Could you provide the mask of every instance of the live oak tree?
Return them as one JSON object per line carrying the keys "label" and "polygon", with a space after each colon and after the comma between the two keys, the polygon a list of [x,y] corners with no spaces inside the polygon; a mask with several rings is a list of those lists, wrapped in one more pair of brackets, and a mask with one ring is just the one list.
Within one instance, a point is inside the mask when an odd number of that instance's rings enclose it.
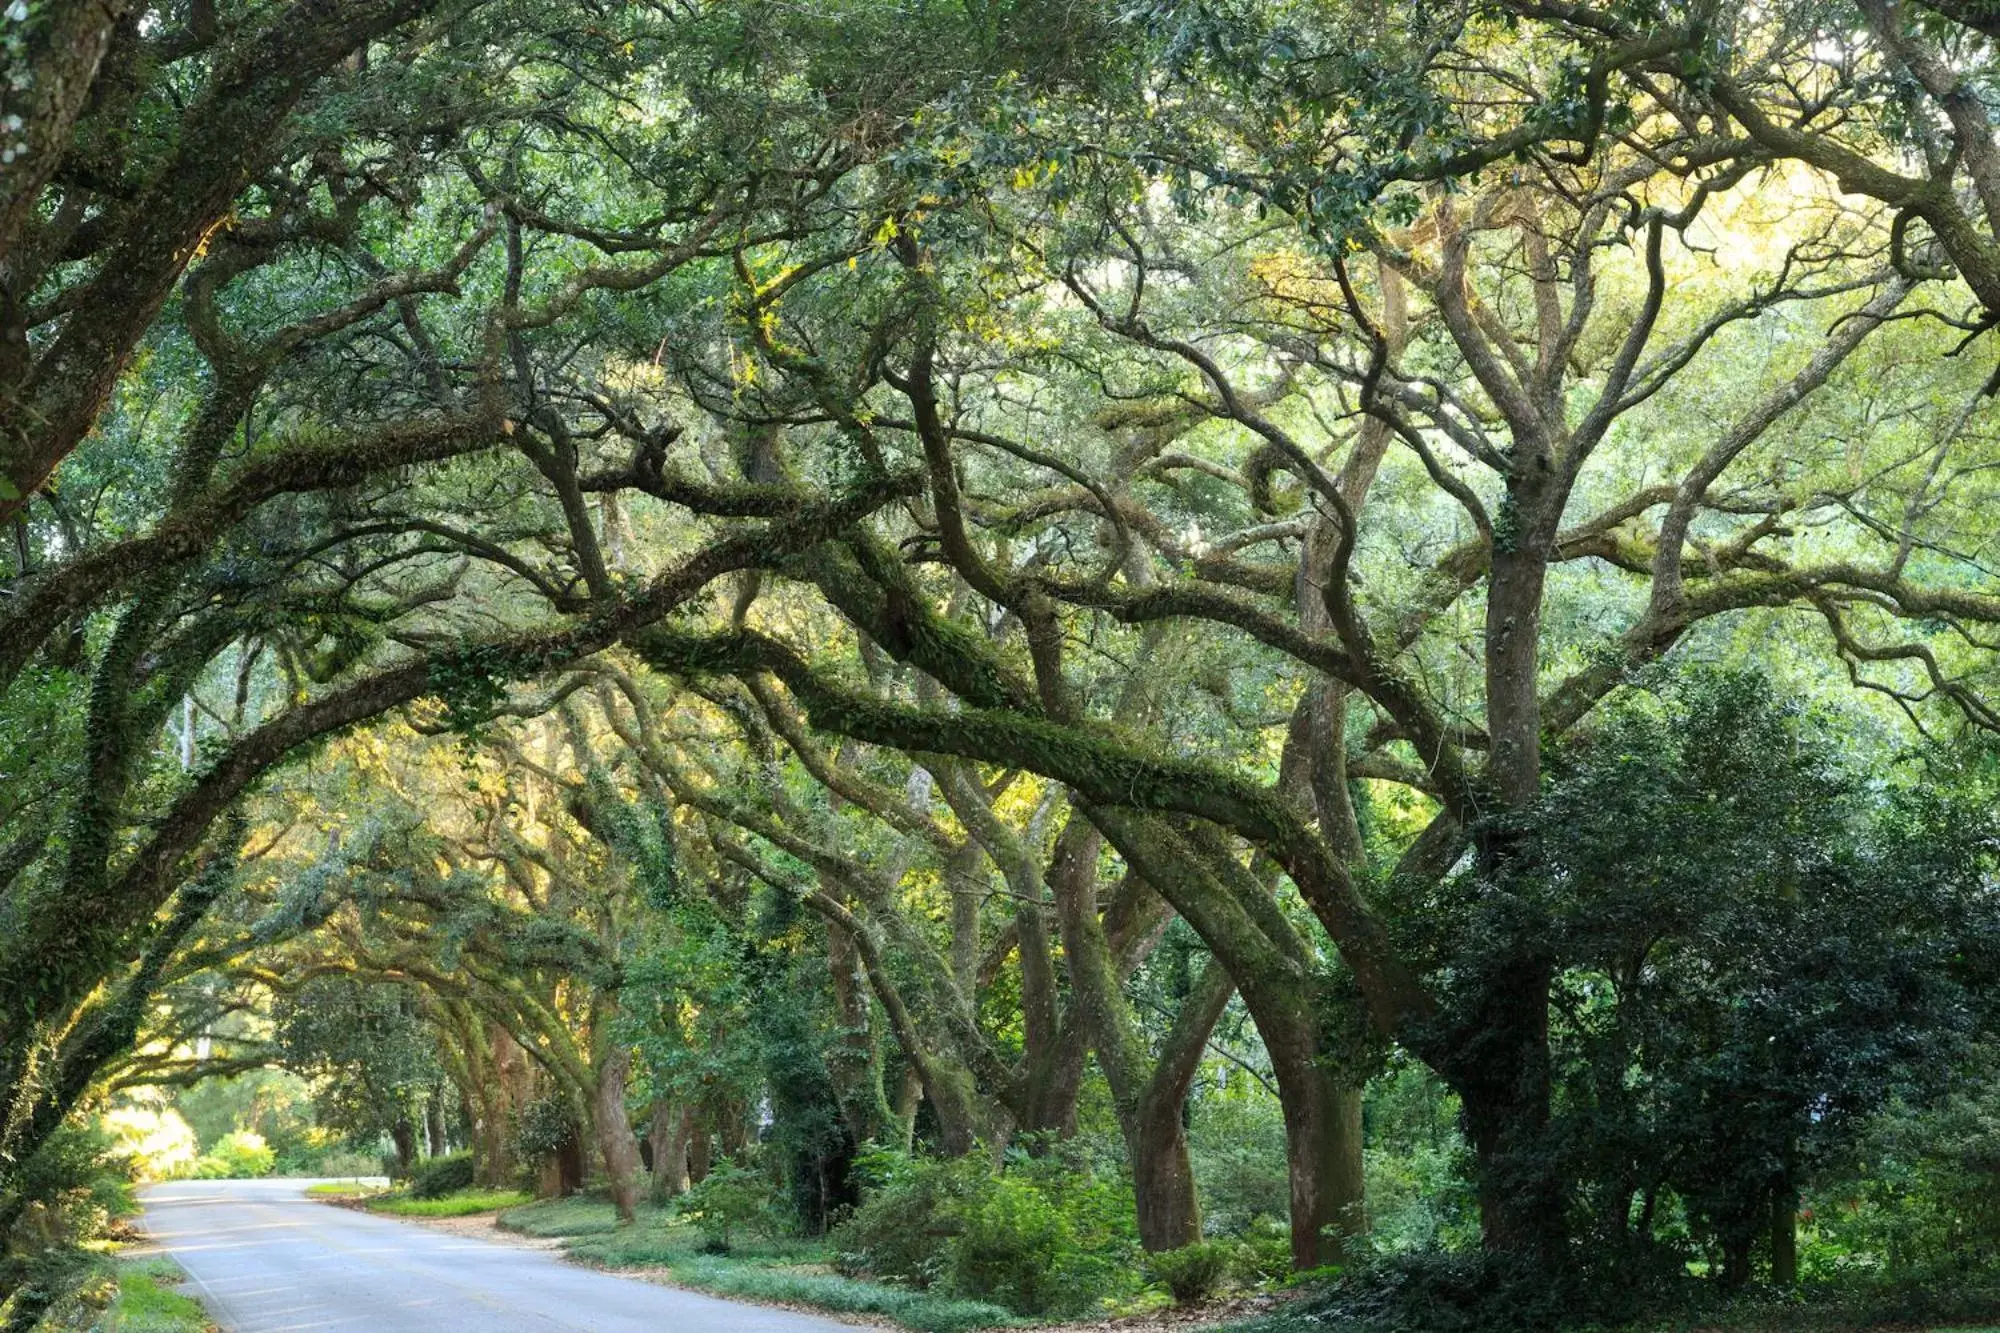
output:
{"label": "live oak tree", "polygon": [[[33,6],[0,28],[0,512],[14,528],[0,611],[0,1191],[142,1030],[151,994],[205,968],[299,986],[314,968],[357,971],[418,996],[468,1099],[524,1052],[591,1127],[629,1213],[642,1112],[665,1189],[715,1140],[745,1138],[746,1087],[774,1076],[819,1125],[815,1172],[867,1137],[909,1138],[920,1094],[945,1152],[1069,1128],[1093,1056],[1133,1168],[1141,1236],[1159,1250],[1200,1235],[1181,1111],[1212,1028],[1234,1002],[1255,1022],[1285,1115],[1295,1262],[1340,1260],[1362,1230],[1360,1092],[1391,1047],[1426,1063],[1460,1099],[1490,1247],[1558,1263],[1579,1209],[1620,1204],[1553,1149],[1571,1073],[1561,1009],[1587,959],[1507,886],[1560,881],[1566,847],[1534,821],[1555,770],[1587,762],[1598,714],[1658,662],[1728,656],[1855,689],[1882,727],[1993,729],[1990,472],[2000,170],[1988,113],[1991,21],[1976,4],[1386,7],[996,5],[971,11],[531,3]],[[510,775],[466,799],[413,801],[397,855],[437,866],[275,935],[212,938],[305,757],[411,723]],[[702,1102],[667,1056],[730,1043],[740,1009],[674,1010],[675,968],[718,967],[749,993],[799,969],[824,952],[826,1029],[788,1012],[763,1035],[809,1055]],[[1147,1028],[1126,987],[1174,915],[1208,955],[1171,1026]],[[657,1014],[625,1003],[625,965],[655,968]],[[479,1109],[489,1172],[502,1158],[500,1103]]]}

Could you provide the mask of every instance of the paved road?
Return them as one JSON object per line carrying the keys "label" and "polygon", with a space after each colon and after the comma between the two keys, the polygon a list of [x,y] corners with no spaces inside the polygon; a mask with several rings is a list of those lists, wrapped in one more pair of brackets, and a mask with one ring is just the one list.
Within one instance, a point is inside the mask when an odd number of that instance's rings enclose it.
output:
{"label": "paved road", "polygon": [[278,1333],[282,1330],[365,1329],[375,1333],[554,1333],[559,1329],[600,1333],[854,1333],[852,1325],[730,1302],[568,1265],[541,1251],[472,1239],[308,1200],[299,1180],[172,1182],[145,1190],[143,1227],[191,1276],[189,1287],[227,1333]]}

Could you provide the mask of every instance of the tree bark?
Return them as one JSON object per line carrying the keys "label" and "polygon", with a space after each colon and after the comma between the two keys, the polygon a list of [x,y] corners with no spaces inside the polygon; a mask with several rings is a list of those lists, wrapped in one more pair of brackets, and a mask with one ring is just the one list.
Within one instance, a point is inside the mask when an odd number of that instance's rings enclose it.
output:
{"label": "tree bark", "polygon": [[828,1065],[849,1131],[857,1143],[879,1139],[891,1117],[884,1092],[880,1044],[872,1018],[860,956],[851,936],[837,925],[830,924],[826,930],[830,981],[840,1028],[840,1046],[830,1054]]}
{"label": "tree bark", "polygon": [[1788,1183],[1774,1190],[1771,1215],[1771,1280],[1773,1287],[1786,1288],[1796,1287],[1798,1280],[1798,1246],[1797,1229],[1798,1193]]}
{"label": "tree bark", "polygon": [[427,1156],[434,1157],[445,1155],[447,1151],[445,1119],[441,1088],[435,1088],[426,1101],[424,1117],[425,1145]]}
{"label": "tree bark", "polygon": [[712,1162],[712,1142],[708,1127],[690,1111],[689,1137],[687,1148],[689,1181],[694,1184],[700,1183],[709,1173]]}
{"label": "tree bark", "polygon": [[1150,1251],[1173,1250],[1201,1239],[1201,1221],[1184,1120],[1185,1104],[1209,1037],[1236,988],[1220,962],[1212,959],[1197,979],[1159,1053],[1139,1097],[1130,1134],[1141,1246]]}
{"label": "tree bark", "polygon": [[1105,1071],[1133,1167],[1135,1207],[1141,1243],[1149,1251],[1175,1250],[1200,1238],[1200,1213],[1181,1115],[1204,1045],[1234,990],[1221,963],[1211,961],[1187,1001],[1157,1059],[1148,1068],[1143,1039],[1124,999],[1119,976],[1098,915],[1095,867],[1103,837],[1079,814],[1060,834],[1048,877],[1057,897],[1058,915],[1071,982],[1073,1008]]}
{"label": "tree bark", "polygon": [[1530,1257],[1553,1254],[1559,1249],[1565,1221],[1564,1191],[1549,1155],[1546,1132],[1550,1116],[1551,1079],[1547,1009],[1551,969],[1546,961],[1529,956],[1498,964],[1464,1007],[1469,1011],[1445,1076],[1460,1096],[1466,1135],[1475,1155],[1483,1243],[1488,1250],[1520,1253]]}
{"label": "tree bark", "polygon": [[593,1117],[601,1153],[609,1180],[612,1199],[620,1224],[631,1224],[634,1220],[641,1172],[639,1149],[625,1107],[626,1084],[631,1061],[630,1049],[616,1045],[600,1062]]}
{"label": "tree bark", "polygon": [[416,1151],[416,1130],[407,1117],[401,1117],[391,1127],[391,1138],[396,1152],[399,1178],[408,1179],[411,1173]]}

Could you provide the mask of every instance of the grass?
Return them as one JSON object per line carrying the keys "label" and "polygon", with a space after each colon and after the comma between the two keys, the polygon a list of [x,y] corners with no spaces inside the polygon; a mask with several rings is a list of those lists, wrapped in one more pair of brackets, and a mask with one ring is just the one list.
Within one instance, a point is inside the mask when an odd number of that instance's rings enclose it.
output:
{"label": "grass", "polygon": [[108,1333],[200,1333],[213,1327],[201,1304],[175,1288],[186,1279],[183,1271],[169,1259],[156,1257],[142,1260],[119,1261],[116,1274],[119,1293],[96,1327]]}
{"label": "grass", "polygon": [[531,1204],[502,1214],[500,1225],[525,1234],[563,1240],[569,1256],[609,1269],[663,1269],[674,1283],[720,1296],[809,1307],[834,1313],[876,1316],[921,1333],[953,1333],[1022,1323],[1001,1307],[840,1276],[829,1269],[831,1254],[825,1242],[742,1235],[726,1255],[703,1253],[701,1234],[665,1209],[642,1204],[636,1224],[620,1229],[610,1204],[585,1197]]}
{"label": "grass", "polygon": [[475,1189],[451,1194],[435,1199],[417,1199],[402,1195],[390,1195],[369,1199],[364,1206],[370,1211],[393,1216],[439,1218],[456,1217],[514,1208],[530,1201],[532,1196],[524,1192],[511,1190]]}
{"label": "grass", "polygon": [[324,1181],[307,1187],[305,1193],[312,1197],[357,1197],[382,1193],[385,1187],[367,1184],[359,1181]]}

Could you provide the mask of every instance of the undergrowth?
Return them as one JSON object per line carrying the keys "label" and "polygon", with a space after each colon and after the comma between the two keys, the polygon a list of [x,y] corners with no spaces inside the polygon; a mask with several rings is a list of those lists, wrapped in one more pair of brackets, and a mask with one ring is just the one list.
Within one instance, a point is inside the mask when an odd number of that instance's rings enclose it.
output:
{"label": "undergrowth", "polygon": [[532,1204],[503,1213],[498,1224],[523,1234],[563,1240],[569,1256],[608,1269],[658,1269],[679,1285],[725,1297],[807,1306],[831,1312],[879,1317],[920,1333],[953,1333],[1020,1322],[999,1306],[840,1276],[830,1270],[831,1249],[822,1241],[749,1235],[733,1238],[728,1255],[705,1253],[701,1230],[660,1207],[641,1205],[636,1223],[620,1229],[609,1203],[580,1197]]}

